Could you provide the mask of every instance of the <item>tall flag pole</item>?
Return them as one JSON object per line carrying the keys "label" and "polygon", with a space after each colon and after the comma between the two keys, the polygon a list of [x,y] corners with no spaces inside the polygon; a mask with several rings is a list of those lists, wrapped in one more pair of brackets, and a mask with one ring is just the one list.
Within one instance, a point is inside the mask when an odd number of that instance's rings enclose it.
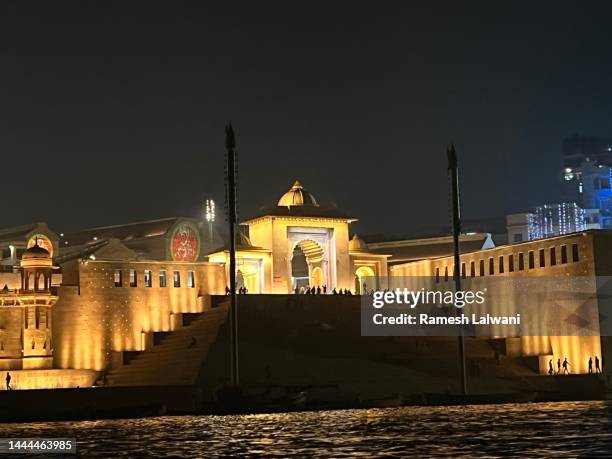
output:
{"label": "tall flag pole", "polygon": [[[453,275],[456,292],[461,291],[461,277],[459,239],[461,231],[460,197],[459,182],[459,175],[457,155],[453,143],[447,148],[448,166],[448,172],[450,180],[452,208],[452,222],[454,255],[454,269]],[[465,341],[462,327],[460,327],[460,331],[458,339],[459,363],[460,368],[461,390],[462,395],[467,395],[467,389],[466,365],[465,356]],[[464,315],[461,309],[459,314]]]}
{"label": "tall flag pole", "polygon": [[225,128],[226,137],[225,141],[227,154],[227,211],[229,227],[229,250],[230,264],[229,268],[230,310],[231,357],[231,385],[236,388],[239,384],[238,341],[238,324],[237,307],[236,284],[236,191],[235,168],[235,137],[231,122]]}

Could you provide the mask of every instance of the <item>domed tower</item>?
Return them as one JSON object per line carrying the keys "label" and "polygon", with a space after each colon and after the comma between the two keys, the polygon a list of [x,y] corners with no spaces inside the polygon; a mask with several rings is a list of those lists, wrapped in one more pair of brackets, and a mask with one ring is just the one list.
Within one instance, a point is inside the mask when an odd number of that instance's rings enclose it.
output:
{"label": "domed tower", "polygon": [[[23,253],[20,265],[21,279],[21,288],[14,290],[5,288],[0,291],[0,321],[5,325],[0,331],[0,369],[7,370],[25,370],[48,369],[52,368],[53,361],[52,338],[52,306],[57,302],[58,298],[51,289],[52,272],[55,268],[52,263],[52,258],[47,250],[36,243]],[[19,377],[14,382],[18,388],[25,388],[36,387],[37,383],[30,381],[25,377]]]}
{"label": "domed tower", "polygon": [[21,289],[23,293],[50,293],[52,273],[54,269],[50,253],[36,242],[33,246],[27,249],[23,254],[20,265],[21,271]]}

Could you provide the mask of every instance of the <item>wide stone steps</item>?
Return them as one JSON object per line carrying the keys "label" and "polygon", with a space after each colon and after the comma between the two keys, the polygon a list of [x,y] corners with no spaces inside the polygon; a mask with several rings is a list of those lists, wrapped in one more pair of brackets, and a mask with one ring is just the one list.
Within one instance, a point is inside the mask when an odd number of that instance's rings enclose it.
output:
{"label": "wide stone steps", "polygon": [[186,326],[170,333],[157,345],[135,357],[127,364],[108,373],[105,379],[107,385],[153,385],[192,384],[196,381],[200,367],[207,356],[211,345],[215,342],[220,326],[226,321],[228,309],[226,305],[203,312],[199,317],[192,316]]}

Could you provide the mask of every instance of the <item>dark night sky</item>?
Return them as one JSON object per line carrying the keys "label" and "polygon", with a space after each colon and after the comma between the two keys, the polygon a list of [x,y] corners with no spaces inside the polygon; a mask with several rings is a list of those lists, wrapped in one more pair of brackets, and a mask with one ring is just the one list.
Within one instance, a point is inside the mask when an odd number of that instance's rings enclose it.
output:
{"label": "dark night sky", "polygon": [[4,209],[1,227],[35,221],[48,221],[57,231],[167,216],[195,214],[208,191],[223,205],[223,125],[231,118],[237,133],[239,160],[239,194],[242,217],[276,200],[297,178],[324,203],[332,202],[359,218],[359,232],[408,233],[448,223],[445,145],[456,143],[462,172],[464,214],[468,218],[496,216],[558,199],[562,139],[573,133],[612,135],[612,33],[609,6],[602,2],[421,2],[369,2],[362,7],[353,2],[142,2],[97,3],[111,6],[85,7],[76,2],[3,2],[0,7],[0,143]]}

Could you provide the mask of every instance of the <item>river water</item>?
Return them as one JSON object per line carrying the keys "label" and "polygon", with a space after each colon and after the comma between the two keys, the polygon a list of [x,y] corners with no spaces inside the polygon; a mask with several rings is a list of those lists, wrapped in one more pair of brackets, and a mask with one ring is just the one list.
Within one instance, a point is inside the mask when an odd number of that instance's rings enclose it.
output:
{"label": "river water", "polygon": [[79,457],[124,458],[185,458],[243,456],[292,457],[364,457],[433,456],[469,457],[522,456],[534,457],[571,456],[612,456],[612,405],[605,402],[564,402],[450,407],[413,407],[363,410],[344,410],[237,416],[169,416],[135,419],[15,424],[0,424],[0,437],[75,437]]}

